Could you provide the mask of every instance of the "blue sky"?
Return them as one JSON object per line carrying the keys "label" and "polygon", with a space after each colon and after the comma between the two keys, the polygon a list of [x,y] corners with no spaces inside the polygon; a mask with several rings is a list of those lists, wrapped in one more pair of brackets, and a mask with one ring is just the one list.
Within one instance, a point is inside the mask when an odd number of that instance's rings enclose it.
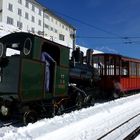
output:
{"label": "blue sky", "polygon": [[[140,58],[140,4],[140,0],[37,0],[42,4],[50,9],[60,12],[55,14],[57,14],[62,17],[71,24],[77,29],[77,36],[92,37],[104,37],[107,39],[87,38],[77,38],[77,44],[90,48],[101,50],[105,52],[108,52],[121,54],[127,56],[133,57]],[[94,28],[81,23],[71,19],[61,14],[60,13],[61,13],[74,18],[80,20],[84,22],[100,29],[101,30],[98,30]],[[125,39],[121,39],[125,37],[130,37],[132,38]],[[111,40],[106,38],[111,37]]]}

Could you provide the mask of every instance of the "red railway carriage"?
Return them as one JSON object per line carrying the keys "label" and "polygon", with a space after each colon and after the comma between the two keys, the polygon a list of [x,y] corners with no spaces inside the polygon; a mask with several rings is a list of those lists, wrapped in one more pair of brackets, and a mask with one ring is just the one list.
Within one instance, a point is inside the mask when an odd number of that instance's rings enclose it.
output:
{"label": "red railway carriage", "polygon": [[92,65],[96,68],[98,69],[101,79],[99,83],[99,85],[102,91],[105,91],[105,94],[112,94],[115,90],[115,88],[119,88],[120,92],[127,92],[135,90],[140,90],[140,60],[119,55],[113,54],[105,54],[101,53],[103,54],[97,54],[93,55],[93,61]]}

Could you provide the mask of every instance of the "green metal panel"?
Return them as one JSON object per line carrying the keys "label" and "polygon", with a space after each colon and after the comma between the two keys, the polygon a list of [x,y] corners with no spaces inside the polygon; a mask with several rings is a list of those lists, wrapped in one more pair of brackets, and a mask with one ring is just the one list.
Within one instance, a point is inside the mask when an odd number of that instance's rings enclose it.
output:
{"label": "green metal panel", "polygon": [[40,59],[41,55],[40,57],[41,51],[41,49],[42,45],[41,47],[42,43],[42,39],[41,39],[37,37],[34,38],[34,42],[33,55],[33,59],[41,60]]}
{"label": "green metal panel", "polygon": [[35,100],[42,99],[44,96],[44,64],[40,62],[27,59],[23,59],[22,62],[21,76],[20,91],[21,97],[23,101]]}
{"label": "green metal panel", "polygon": [[60,53],[61,51],[60,55],[61,53],[60,58],[60,64],[67,67],[69,66],[69,48],[65,48],[64,47],[60,48]]}
{"label": "green metal panel", "polygon": [[55,87],[55,96],[66,96],[67,95],[68,87],[68,68],[58,67],[57,66],[56,75],[56,80],[55,84],[56,82]]}

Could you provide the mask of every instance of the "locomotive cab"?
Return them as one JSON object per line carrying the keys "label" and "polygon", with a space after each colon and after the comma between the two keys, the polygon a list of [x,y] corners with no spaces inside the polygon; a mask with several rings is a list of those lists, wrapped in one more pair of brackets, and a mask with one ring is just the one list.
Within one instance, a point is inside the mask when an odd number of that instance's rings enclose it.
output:
{"label": "locomotive cab", "polygon": [[[0,39],[0,47],[1,51],[0,60],[0,96],[5,95],[15,97],[17,97],[19,101],[25,102],[45,99],[50,99],[53,97],[61,96],[65,96],[67,95],[68,83],[69,59],[68,61],[69,55],[69,48],[63,46],[48,40],[42,38],[32,34],[26,33],[12,33],[14,34],[7,35]],[[48,77],[48,75],[46,75],[46,61],[42,59],[42,53],[45,53],[49,55],[52,59],[52,60],[49,65],[49,76],[50,77],[47,82],[46,77]],[[46,90],[46,83],[49,82],[48,90]]]}
{"label": "locomotive cab", "polygon": [[22,57],[26,57],[31,55],[32,43],[32,38],[31,38],[24,36],[22,37],[24,38],[20,38],[20,36],[16,35],[8,35],[0,39],[0,54],[1,52],[0,59],[0,95],[12,95],[17,96],[17,95],[19,91],[19,79],[21,67],[21,59]]}
{"label": "locomotive cab", "polygon": [[24,121],[28,122],[28,115],[32,114],[32,118],[36,118],[36,111],[40,114],[45,111],[46,114],[52,113],[53,108],[58,107],[57,103],[61,103],[64,97],[68,97],[69,63],[69,48],[53,42],[38,36],[28,33],[18,32],[20,33],[13,33],[0,38],[0,115],[7,116],[11,115],[11,110],[17,112],[24,117]]}

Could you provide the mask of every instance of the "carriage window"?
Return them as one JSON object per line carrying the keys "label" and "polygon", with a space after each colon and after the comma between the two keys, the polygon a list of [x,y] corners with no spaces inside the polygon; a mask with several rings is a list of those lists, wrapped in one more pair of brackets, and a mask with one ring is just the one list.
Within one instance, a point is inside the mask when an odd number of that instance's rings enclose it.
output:
{"label": "carriage window", "polygon": [[114,70],[115,66],[115,62],[114,57],[110,56],[108,57],[106,57],[106,75],[115,75],[115,71]]}
{"label": "carriage window", "polygon": [[104,64],[104,57],[102,56],[96,56],[98,57],[93,57],[93,65],[97,70],[98,68],[98,71],[100,75],[104,75],[105,74],[105,70],[104,67],[105,69]]}
{"label": "carriage window", "polygon": [[7,56],[20,55],[20,51],[15,49],[9,48],[7,48],[6,51],[6,56]]}
{"label": "carriage window", "polygon": [[137,72],[136,74],[136,63],[132,62],[130,62],[130,75],[132,76],[136,76]]}
{"label": "carriage window", "polygon": [[138,62],[137,67],[137,76],[140,76],[140,64]]}
{"label": "carriage window", "polygon": [[128,76],[129,68],[129,62],[127,61],[122,61],[122,68],[121,75],[124,76]]}
{"label": "carriage window", "polygon": [[116,75],[120,75],[120,59],[118,58],[116,58],[116,69],[115,67],[116,71]]}

